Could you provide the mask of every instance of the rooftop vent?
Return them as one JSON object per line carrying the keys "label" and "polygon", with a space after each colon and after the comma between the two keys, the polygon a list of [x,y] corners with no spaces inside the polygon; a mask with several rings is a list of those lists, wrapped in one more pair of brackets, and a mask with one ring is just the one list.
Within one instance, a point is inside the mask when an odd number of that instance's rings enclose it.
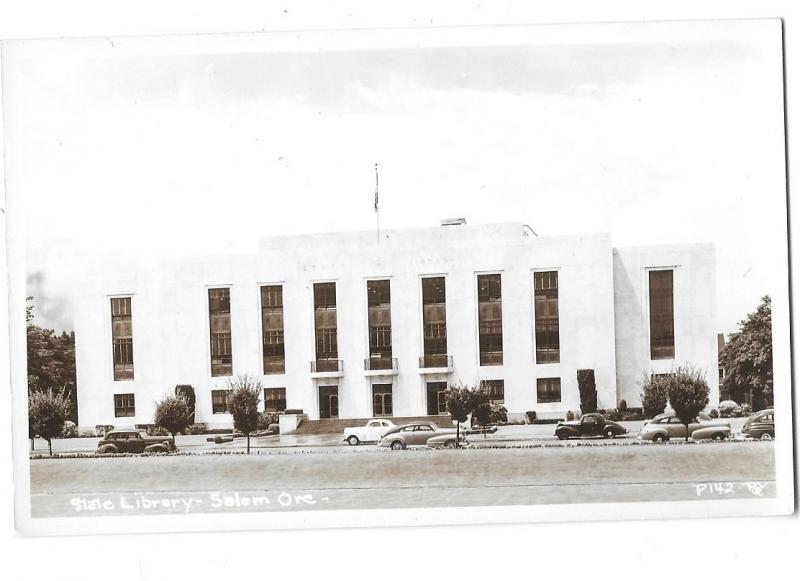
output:
{"label": "rooftop vent", "polygon": [[441,226],[451,226],[466,225],[466,218],[453,218],[451,219],[445,219],[441,220]]}

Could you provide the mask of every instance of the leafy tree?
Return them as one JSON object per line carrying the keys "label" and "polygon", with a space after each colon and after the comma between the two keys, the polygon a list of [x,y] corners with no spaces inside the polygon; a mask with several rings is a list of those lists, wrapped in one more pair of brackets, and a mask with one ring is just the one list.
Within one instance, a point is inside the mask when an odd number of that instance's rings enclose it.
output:
{"label": "leafy tree", "polygon": [[64,390],[57,392],[50,388],[45,391],[36,391],[29,394],[29,405],[28,409],[29,419],[29,434],[38,435],[48,442],[49,453],[52,457],[52,439],[61,435],[70,412],[71,403]]}
{"label": "leafy tree", "polygon": [[456,386],[450,386],[445,393],[446,404],[446,408],[451,418],[457,422],[456,441],[456,447],[460,446],[460,427],[462,423],[466,422],[470,414],[481,408],[484,404],[488,404],[488,399],[489,395],[488,388],[480,384],[476,387],[460,385]]}
{"label": "leafy tree", "polygon": [[709,401],[709,389],[703,373],[691,367],[680,367],[667,377],[668,385],[668,396],[670,405],[686,428],[686,441],[689,437],[689,425],[707,405]]}
{"label": "leafy tree", "polygon": [[262,387],[261,380],[251,375],[245,374],[228,381],[229,393],[227,397],[227,410],[233,417],[235,429],[243,433],[247,438],[247,453],[250,453],[250,433],[258,429],[259,412],[258,408]]}
{"label": "leafy tree", "polygon": [[189,411],[188,423],[192,425],[195,421],[196,403],[196,397],[194,389],[191,385],[183,384],[175,386],[175,395],[185,398]]}
{"label": "leafy tree", "polygon": [[757,410],[772,406],[774,401],[773,388],[773,363],[771,309],[771,298],[765,295],[756,311],[747,315],[746,319],[739,323],[739,331],[730,335],[727,343],[720,352],[720,361],[725,371],[723,387],[734,401],[743,403],[748,394],[752,399],[753,408]]}
{"label": "leafy tree", "polygon": [[645,377],[641,395],[641,399],[644,416],[649,419],[664,412],[668,399],[668,392],[669,380],[667,375],[653,374]]}
{"label": "leafy tree", "polygon": [[481,403],[474,408],[472,418],[476,424],[481,427],[484,438],[486,437],[485,432],[487,426],[491,423],[492,413],[492,405],[487,401]]}
{"label": "leafy tree", "polygon": [[594,374],[594,370],[590,369],[582,369],[577,371],[577,377],[579,389],[581,412],[583,414],[597,412],[597,393]]}
{"label": "leafy tree", "polygon": [[51,329],[45,329],[34,324],[35,316],[35,306],[33,302],[33,297],[28,297],[26,306],[27,336],[27,360],[28,388],[29,394],[51,388],[65,391],[71,403],[69,419],[78,424],[75,356],[75,337],[74,332],[57,334]]}
{"label": "leafy tree", "polygon": [[191,412],[188,404],[185,398],[181,396],[167,396],[157,403],[154,415],[154,424],[158,427],[166,429],[174,438],[178,432],[184,432],[188,425]]}

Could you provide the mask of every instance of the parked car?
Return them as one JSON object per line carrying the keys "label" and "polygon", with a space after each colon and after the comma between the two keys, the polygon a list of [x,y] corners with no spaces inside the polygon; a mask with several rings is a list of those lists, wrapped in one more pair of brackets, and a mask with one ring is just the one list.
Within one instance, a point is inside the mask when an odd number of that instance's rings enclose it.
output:
{"label": "parked car", "polygon": [[376,442],[380,441],[384,434],[397,426],[392,421],[384,419],[371,419],[364,426],[345,428],[344,433],[344,439],[349,445],[354,446],[364,442]]}
{"label": "parked car", "polygon": [[380,441],[378,445],[381,447],[389,447],[394,450],[399,450],[407,448],[409,446],[425,446],[431,438],[442,435],[455,435],[455,428],[442,428],[432,422],[416,422],[393,428],[387,432]]}
{"label": "parked car", "polygon": [[[429,438],[426,445],[431,448],[437,449],[441,448],[456,449],[456,434],[454,429],[451,432]],[[459,443],[462,447],[468,443],[465,432],[462,430],[459,439]]]}
{"label": "parked car", "polygon": [[[643,440],[657,442],[665,442],[671,439],[686,439],[686,427],[674,413],[666,413],[655,417],[644,425],[641,429],[638,438]],[[689,437],[695,440],[711,439],[716,440],[722,440],[730,437],[731,431],[730,422],[726,419],[704,419],[698,415],[689,425]]]}
{"label": "parked car", "polygon": [[96,454],[135,453],[147,452],[151,453],[175,451],[176,447],[172,436],[149,436],[146,431],[140,430],[112,430],[105,435],[98,443]]}
{"label": "parked car", "polygon": [[774,425],[774,408],[769,408],[756,413],[746,420],[742,427],[742,435],[749,438],[755,438],[763,440],[771,440],[775,438]]}
{"label": "parked car", "polygon": [[601,414],[597,413],[589,413],[583,415],[580,420],[559,422],[555,431],[555,435],[559,440],[563,440],[572,438],[593,437],[599,437],[610,438],[627,433],[627,429],[615,422],[607,419]]}

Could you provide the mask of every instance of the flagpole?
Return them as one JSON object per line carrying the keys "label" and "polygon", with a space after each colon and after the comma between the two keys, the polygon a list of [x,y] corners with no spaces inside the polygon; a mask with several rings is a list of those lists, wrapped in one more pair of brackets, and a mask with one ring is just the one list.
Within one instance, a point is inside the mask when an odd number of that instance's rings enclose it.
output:
{"label": "flagpole", "polygon": [[379,214],[379,203],[378,184],[379,186],[378,177],[378,165],[379,164],[375,163],[375,178],[376,186],[375,193],[374,208],[376,215],[376,241],[379,245],[380,241],[380,237]]}

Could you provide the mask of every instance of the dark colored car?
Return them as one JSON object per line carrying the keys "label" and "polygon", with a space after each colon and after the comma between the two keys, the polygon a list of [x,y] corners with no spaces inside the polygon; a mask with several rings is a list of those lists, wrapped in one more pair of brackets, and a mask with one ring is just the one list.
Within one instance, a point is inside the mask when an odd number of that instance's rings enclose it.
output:
{"label": "dark colored car", "polygon": [[775,438],[774,425],[774,409],[770,408],[761,411],[753,415],[745,421],[742,427],[742,433],[745,437],[766,440],[771,440]]}
{"label": "dark colored car", "polygon": [[145,452],[152,453],[175,451],[176,447],[174,442],[174,438],[170,436],[149,436],[146,431],[140,430],[113,430],[105,435],[98,443],[97,454],[134,453],[141,453]]}
{"label": "dark colored car", "polygon": [[589,413],[583,415],[580,420],[559,422],[554,433],[558,439],[563,440],[572,438],[593,437],[601,437],[610,438],[627,433],[627,429],[615,422],[606,419],[602,414],[596,413]]}

